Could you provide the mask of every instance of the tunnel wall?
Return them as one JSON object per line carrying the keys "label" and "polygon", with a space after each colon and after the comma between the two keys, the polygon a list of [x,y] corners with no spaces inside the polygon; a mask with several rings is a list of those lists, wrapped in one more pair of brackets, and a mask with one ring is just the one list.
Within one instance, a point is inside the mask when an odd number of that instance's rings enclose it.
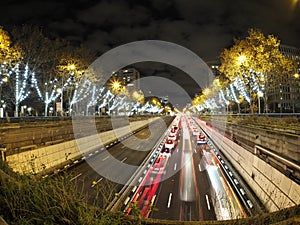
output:
{"label": "tunnel wall", "polygon": [[284,157],[297,162],[300,162],[300,138],[299,134],[300,130],[282,129],[271,127],[265,128],[243,124],[226,123],[222,121],[215,120],[210,122],[213,127],[217,128],[223,132],[226,130],[226,134],[233,134],[236,138],[236,139],[249,144],[249,145],[254,144],[262,146],[264,148],[269,149]]}
{"label": "tunnel wall", "polygon": [[[122,127],[115,130],[111,130],[94,135],[73,140],[53,145],[32,150],[24,152],[17,154],[10,155],[5,158],[8,164],[15,172],[24,173],[38,173],[50,170],[50,169],[63,166],[82,158],[84,156],[88,156],[92,152],[99,149],[100,142],[104,146],[116,140],[115,132],[120,136],[128,134],[128,130],[130,125],[130,130],[133,131],[138,129],[157,119],[158,118],[152,118],[152,119],[140,121],[131,122],[129,126]],[[79,150],[77,142],[80,142],[80,148]]]}
{"label": "tunnel wall", "polygon": [[210,127],[206,126],[205,122],[199,120],[201,128],[206,132],[211,139],[225,156],[231,163],[249,185],[257,196],[265,206],[268,211],[272,212],[281,209],[300,204],[300,186],[295,182],[273,167],[258,157],[232,141]]}

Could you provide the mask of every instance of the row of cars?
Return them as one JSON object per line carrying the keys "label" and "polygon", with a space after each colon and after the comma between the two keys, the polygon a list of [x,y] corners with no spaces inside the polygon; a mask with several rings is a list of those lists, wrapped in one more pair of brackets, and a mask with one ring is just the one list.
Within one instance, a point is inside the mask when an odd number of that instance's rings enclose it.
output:
{"label": "row of cars", "polygon": [[[174,121],[170,131],[165,141],[164,146],[161,153],[164,155],[168,155],[172,153],[172,150],[174,150],[178,142],[179,134],[179,130],[181,119],[180,117],[176,117]],[[191,129],[192,133],[193,136],[196,137],[196,143],[199,144],[206,144],[207,142],[207,138],[195,125],[193,119],[190,118],[189,121],[189,125]]]}
{"label": "row of cars", "polygon": [[200,131],[195,125],[193,120],[191,118],[189,121],[189,125],[192,131],[192,134],[195,138],[196,136],[196,143],[199,144],[206,144],[207,142],[207,137],[201,132]]}
{"label": "row of cars", "polygon": [[177,116],[174,120],[173,124],[164,144],[164,148],[162,149],[162,153],[165,154],[171,154],[172,150],[174,150],[178,142],[179,132],[180,122],[181,120],[179,116]]}

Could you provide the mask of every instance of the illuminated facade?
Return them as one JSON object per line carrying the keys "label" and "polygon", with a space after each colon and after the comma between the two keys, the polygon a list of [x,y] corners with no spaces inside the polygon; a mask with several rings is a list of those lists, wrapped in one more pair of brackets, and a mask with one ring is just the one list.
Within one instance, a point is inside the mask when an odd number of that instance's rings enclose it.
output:
{"label": "illuminated facade", "polygon": [[281,76],[279,76],[272,78],[273,83],[267,85],[268,89],[267,91],[268,103],[270,112],[283,113],[291,113],[300,112],[300,80],[299,76],[300,68],[300,49],[291,46],[281,45],[280,44],[279,49],[282,54],[288,58],[296,61],[298,65],[297,70],[292,74]]}
{"label": "illuminated facade", "polygon": [[118,80],[121,84],[122,86],[126,86],[129,88],[140,89],[140,82],[139,84],[140,75],[139,71],[134,68],[126,68],[113,73],[112,78]]}

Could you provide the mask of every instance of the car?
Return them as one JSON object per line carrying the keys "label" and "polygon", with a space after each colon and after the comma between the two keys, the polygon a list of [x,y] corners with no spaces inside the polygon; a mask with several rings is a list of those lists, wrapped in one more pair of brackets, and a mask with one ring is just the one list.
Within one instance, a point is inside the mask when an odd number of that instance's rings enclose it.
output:
{"label": "car", "polygon": [[177,136],[174,134],[170,133],[167,139],[168,140],[176,141],[177,140]]}
{"label": "car", "polygon": [[173,133],[177,133],[178,129],[177,131],[177,127],[173,127],[170,132]]}
{"label": "car", "polygon": [[201,135],[197,136],[197,144],[206,144],[207,142],[207,138],[204,136],[206,135],[200,134]]}
{"label": "car", "polygon": [[178,125],[173,125],[172,128],[172,130],[178,131]]}
{"label": "car", "polygon": [[175,148],[175,144],[173,140],[169,139],[165,142],[164,149],[165,150],[166,150],[170,151]]}
{"label": "car", "polygon": [[193,131],[193,136],[197,136],[201,133],[197,130],[199,129],[194,128]]}

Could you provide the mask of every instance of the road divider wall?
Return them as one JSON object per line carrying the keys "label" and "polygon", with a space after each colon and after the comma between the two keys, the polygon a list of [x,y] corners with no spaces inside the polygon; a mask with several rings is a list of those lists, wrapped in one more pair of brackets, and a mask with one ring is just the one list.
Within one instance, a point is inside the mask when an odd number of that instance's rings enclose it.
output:
{"label": "road divider wall", "polygon": [[98,145],[101,143],[105,146],[117,140],[116,133],[120,136],[124,136],[127,135],[129,126],[131,131],[137,130],[143,127],[157,119],[157,117],[146,120],[138,121],[131,122],[129,125],[112,130],[102,132],[98,134],[85,137],[79,138],[80,146],[80,150],[75,140],[68,141],[61,143],[40,148],[31,150],[17,154],[10,155],[5,158],[9,166],[16,172],[24,174],[34,173],[34,174],[43,172],[51,170],[54,168],[59,168],[67,165],[72,162],[79,160],[90,155],[92,151],[101,150],[101,146]]}
{"label": "road divider wall", "polygon": [[199,124],[214,143],[240,174],[252,189],[257,196],[264,205],[268,211],[272,212],[275,211],[300,204],[300,185],[295,182],[279,171],[264,161],[254,154],[245,149],[210,127],[206,125],[206,122],[199,120]]}

